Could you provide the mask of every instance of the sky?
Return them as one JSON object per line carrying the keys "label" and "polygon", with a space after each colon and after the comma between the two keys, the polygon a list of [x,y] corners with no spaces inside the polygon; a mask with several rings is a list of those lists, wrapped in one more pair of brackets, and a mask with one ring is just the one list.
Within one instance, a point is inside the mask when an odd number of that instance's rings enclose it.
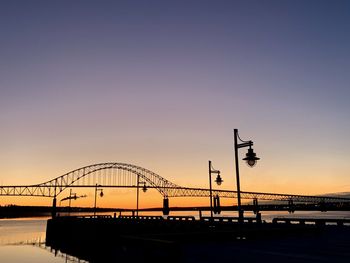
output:
{"label": "sky", "polygon": [[[224,182],[220,189],[236,190],[233,145],[233,129],[237,128],[242,139],[253,140],[255,153],[261,158],[256,167],[250,169],[240,160],[241,190],[250,191],[315,195],[339,192],[350,192],[349,172],[350,96],[350,2],[341,0],[273,1],[178,0],[174,1],[32,1],[2,0],[0,6],[0,185],[24,185],[40,183],[87,165],[104,162],[121,162],[134,164],[148,169],[177,184],[192,187],[208,187],[208,159],[220,170]],[[134,195],[132,190],[113,190],[100,203],[105,206],[134,205],[122,195]],[[39,198],[0,197],[0,204],[50,204],[51,200]],[[161,197],[149,193],[149,197],[143,196],[141,204],[151,206],[161,202]],[[203,204],[208,200],[183,199],[174,203]],[[92,189],[85,200],[75,204],[88,205],[92,202]],[[244,157],[247,149],[240,149],[239,156]]]}

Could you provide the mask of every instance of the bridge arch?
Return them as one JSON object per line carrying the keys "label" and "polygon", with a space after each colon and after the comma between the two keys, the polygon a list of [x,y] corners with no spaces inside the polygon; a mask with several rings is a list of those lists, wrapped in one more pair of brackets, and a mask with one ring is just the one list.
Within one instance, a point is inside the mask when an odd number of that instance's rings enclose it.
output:
{"label": "bridge arch", "polygon": [[168,196],[168,189],[178,188],[179,186],[171,182],[157,174],[145,168],[131,164],[123,163],[102,163],[98,164],[95,164],[76,169],[63,175],[38,185],[41,188],[49,188],[54,191],[54,195],[58,195],[67,188],[72,187],[90,187],[96,185],[101,185],[105,187],[136,187],[139,185],[140,181],[148,184],[149,187],[154,188],[163,196]]}
{"label": "bridge arch", "polygon": [[145,168],[136,165],[124,163],[100,163],[79,168],[51,180],[38,185],[41,188],[50,188],[54,193],[51,192],[50,195],[58,195],[67,188],[72,187],[92,187],[96,185],[100,185],[103,187],[137,187],[141,181],[148,185],[148,187],[155,188],[161,195],[166,196],[168,195],[168,189],[180,187],[157,174]]}
{"label": "bridge arch", "polygon": [[[74,170],[65,174],[43,183],[32,185],[16,185],[0,186],[0,196],[26,196],[55,197],[68,188],[73,187],[96,187],[96,184],[102,187],[120,187],[131,188],[139,186],[137,182],[147,183],[149,188],[155,188],[164,197],[209,197],[209,189],[205,188],[195,188],[179,186],[171,182],[157,174],[149,170],[139,166],[131,164],[115,162],[109,162],[90,165],[80,168]],[[319,203],[323,202],[331,203],[350,202],[350,198],[329,196],[312,196],[289,194],[246,192],[241,191],[241,198],[255,200],[255,199],[264,200],[286,201],[314,203]],[[237,198],[237,192],[233,190],[223,190],[213,189],[212,194],[217,195],[223,198]]]}

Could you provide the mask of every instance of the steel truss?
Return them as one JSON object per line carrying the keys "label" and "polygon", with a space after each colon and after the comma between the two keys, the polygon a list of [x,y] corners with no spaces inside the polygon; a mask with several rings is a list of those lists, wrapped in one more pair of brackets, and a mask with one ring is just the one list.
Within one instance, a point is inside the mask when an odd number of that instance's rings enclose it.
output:
{"label": "steel truss", "polygon": [[[0,195],[5,196],[28,196],[55,197],[67,188],[83,187],[95,187],[96,184],[103,188],[116,188],[120,187],[125,188],[133,188],[138,187],[138,182],[146,183],[148,188],[155,188],[159,193],[165,197],[209,197],[209,189],[201,188],[195,188],[183,187],[175,184],[147,169],[135,165],[123,163],[102,163],[83,167],[72,171],[63,175],[46,182],[40,184],[24,186],[0,186]],[[316,203],[350,202],[350,198],[326,196],[315,196],[252,192],[241,192],[241,199],[248,199],[286,201]],[[213,190],[213,195],[217,195],[223,198],[237,198],[237,192],[228,190]]]}

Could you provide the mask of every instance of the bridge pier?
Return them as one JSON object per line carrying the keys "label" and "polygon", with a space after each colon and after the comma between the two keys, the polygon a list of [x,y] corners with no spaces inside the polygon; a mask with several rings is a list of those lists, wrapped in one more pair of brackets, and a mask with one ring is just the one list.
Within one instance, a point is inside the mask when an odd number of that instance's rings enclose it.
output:
{"label": "bridge pier", "polygon": [[214,214],[219,214],[221,213],[220,198],[217,194],[215,197],[214,195],[214,199],[213,202],[214,200],[214,204],[213,211],[214,209]]}
{"label": "bridge pier", "polygon": [[52,210],[52,218],[55,218],[56,217],[57,209],[57,204],[56,195],[53,199]]}
{"label": "bridge pier", "polygon": [[163,215],[169,215],[170,210],[169,205],[169,201],[168,197],[165,197],[163,200]]}
{"label": "bridge pier", "polygon": [[253,210],[254,214],[257,214],[259,211],[258,200],[259,199],[255,198],[253,200]]}
{"label": "bridge pier", "polygon": [[253,212],[256,216],[256,220],[258,224],[262,223],[261,213],[259,211],[258,199],[256,198],[254,198],[253,201]]}
{"label": "bridge pier", "polygon": [[294,204],[292,199],[288,200],[288,211],[290,214],[295,212],[295,209]]}

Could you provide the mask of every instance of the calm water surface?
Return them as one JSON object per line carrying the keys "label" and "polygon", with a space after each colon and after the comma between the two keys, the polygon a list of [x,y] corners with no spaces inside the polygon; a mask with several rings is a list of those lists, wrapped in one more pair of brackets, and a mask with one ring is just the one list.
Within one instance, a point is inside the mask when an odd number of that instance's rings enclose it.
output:
{"label": "calm water surface", "polygon": [[47,247],[45,245],[45,240],[46,224],[47,218],[27,218],[23,219],[4,219],[0,220],[0,263],[52,263],[75,262],[79,262],[76,258],[63,254],[58,251],[52,251]]}
{"label": "calm water surface", "polygon": [[[59,251],[53,251],[49,248],[45,246],[45,240],[46,222],[48,218],[28,218],[24,219],[4,219],[0,220],[0,263],[51,263],[74,262],[85,262],[78,259],[62,253]],[[270,221],[275,217],[301,217],[324,218],[350,218],[350,212],[297,212],[293,214],[289,214],[285,212],[266,212],[262,214],[263,220]],[[183,212],[176,212],[171,215],[183,215],[187,213],[186,215],[193,215],[197,217],[199,213]],[[238,216],[231,212],[222,214],[221,216]],[[151,213],[141,213],[140,215],[157,214],[153,212]],[[244,216],[253,216],[253,214],[247,212]],[[203,216],[207,216],[210,214],[203,214]]]}

